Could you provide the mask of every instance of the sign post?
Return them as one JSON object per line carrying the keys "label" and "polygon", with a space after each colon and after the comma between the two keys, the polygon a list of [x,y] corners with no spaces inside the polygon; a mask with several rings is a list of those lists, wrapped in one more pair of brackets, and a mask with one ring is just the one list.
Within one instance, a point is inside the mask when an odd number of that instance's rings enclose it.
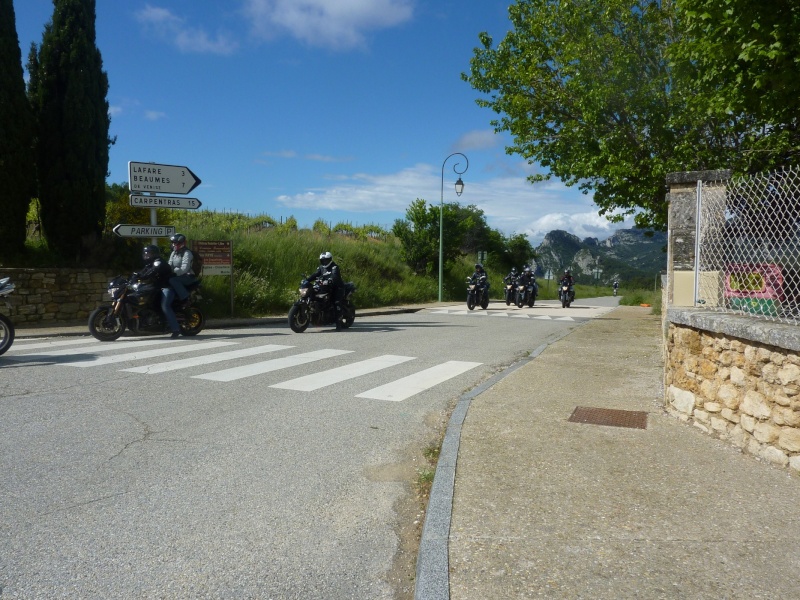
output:
{"label": "sign post", "polygon": [[213,241],[195,240],[191,242],[192,252],[197,252],[201,255],[203,260],[202,275],[226,275],[230,277],[230,287],[231,317],[234,317],[234,293],[233,262],[232,241]]}

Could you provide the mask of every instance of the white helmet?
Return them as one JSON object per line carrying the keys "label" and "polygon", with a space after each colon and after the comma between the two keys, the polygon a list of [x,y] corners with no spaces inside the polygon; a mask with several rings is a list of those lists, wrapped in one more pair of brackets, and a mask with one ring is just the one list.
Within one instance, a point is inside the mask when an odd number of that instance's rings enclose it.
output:
{"label": "white helmet", "polygon": [[320,261],[321,266],[328,266],[332,261],[332,254],[328,251],[321,253],[319,257]]}

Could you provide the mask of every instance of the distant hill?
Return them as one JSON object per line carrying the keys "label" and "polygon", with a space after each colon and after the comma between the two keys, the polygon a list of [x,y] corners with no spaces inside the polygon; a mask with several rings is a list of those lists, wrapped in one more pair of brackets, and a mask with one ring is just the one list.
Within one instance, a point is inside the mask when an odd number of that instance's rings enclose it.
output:
{"label": "distant hill", "polygon": [[[548,233],[542,242],[535,250],[537,254],[537,277],[543,277],[549,269],[555,278],[560,275],[568,267],[578,282],[585,283],[598,282],[607,286],[617,277],[622,285],[640,284],[649,285],[657,274],[666,268],[667,256],[666,252],[667,236],[666,232],[652,232],[649,236],[646,231],[637,229],[621,229],[606,239],[601,241],[596,238],[586,238],[582,240],[576,236],[563,230],[555,230]],[[598,268],[602,271],[596,274]]]}

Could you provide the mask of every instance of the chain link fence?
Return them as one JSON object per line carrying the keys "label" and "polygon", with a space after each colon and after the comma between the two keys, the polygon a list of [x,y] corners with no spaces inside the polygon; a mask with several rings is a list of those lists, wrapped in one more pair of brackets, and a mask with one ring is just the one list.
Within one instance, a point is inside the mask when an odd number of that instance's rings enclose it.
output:
{"label": "chain link fence", "polygon": [[800,234],[797,227],[800,222],[800,168],[787,169],[751,176],[734,178],[724,182],[698,183],[698,206],[696,262],[695,269],[697,273],[695,295],[698,305],[716,311],[748,315],[763,319],[797,325],[800,318]]}

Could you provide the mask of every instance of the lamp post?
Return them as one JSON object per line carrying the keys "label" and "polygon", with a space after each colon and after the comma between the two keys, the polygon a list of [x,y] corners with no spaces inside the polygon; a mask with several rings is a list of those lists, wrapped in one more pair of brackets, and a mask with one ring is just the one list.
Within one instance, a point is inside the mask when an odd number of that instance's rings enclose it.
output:
{"label": "lamp post", "polygon": [[464,184],[460,176],[462,174],[468,169],[468,159],[464,154],[456,152],[450,155],[445,159],[442,165],[440,204],[440,224],[439,247],[439,270],[438,301],[442,302],[443,263],[443,198],[444,168],[447,161],[454,156],[462,156],[467,163],[462,171],[457,170],[459,163],[458,161],[453,167],[454,172],[459,175],[459,177],[455,184],[456,195],[460,197],[464,188]]}

